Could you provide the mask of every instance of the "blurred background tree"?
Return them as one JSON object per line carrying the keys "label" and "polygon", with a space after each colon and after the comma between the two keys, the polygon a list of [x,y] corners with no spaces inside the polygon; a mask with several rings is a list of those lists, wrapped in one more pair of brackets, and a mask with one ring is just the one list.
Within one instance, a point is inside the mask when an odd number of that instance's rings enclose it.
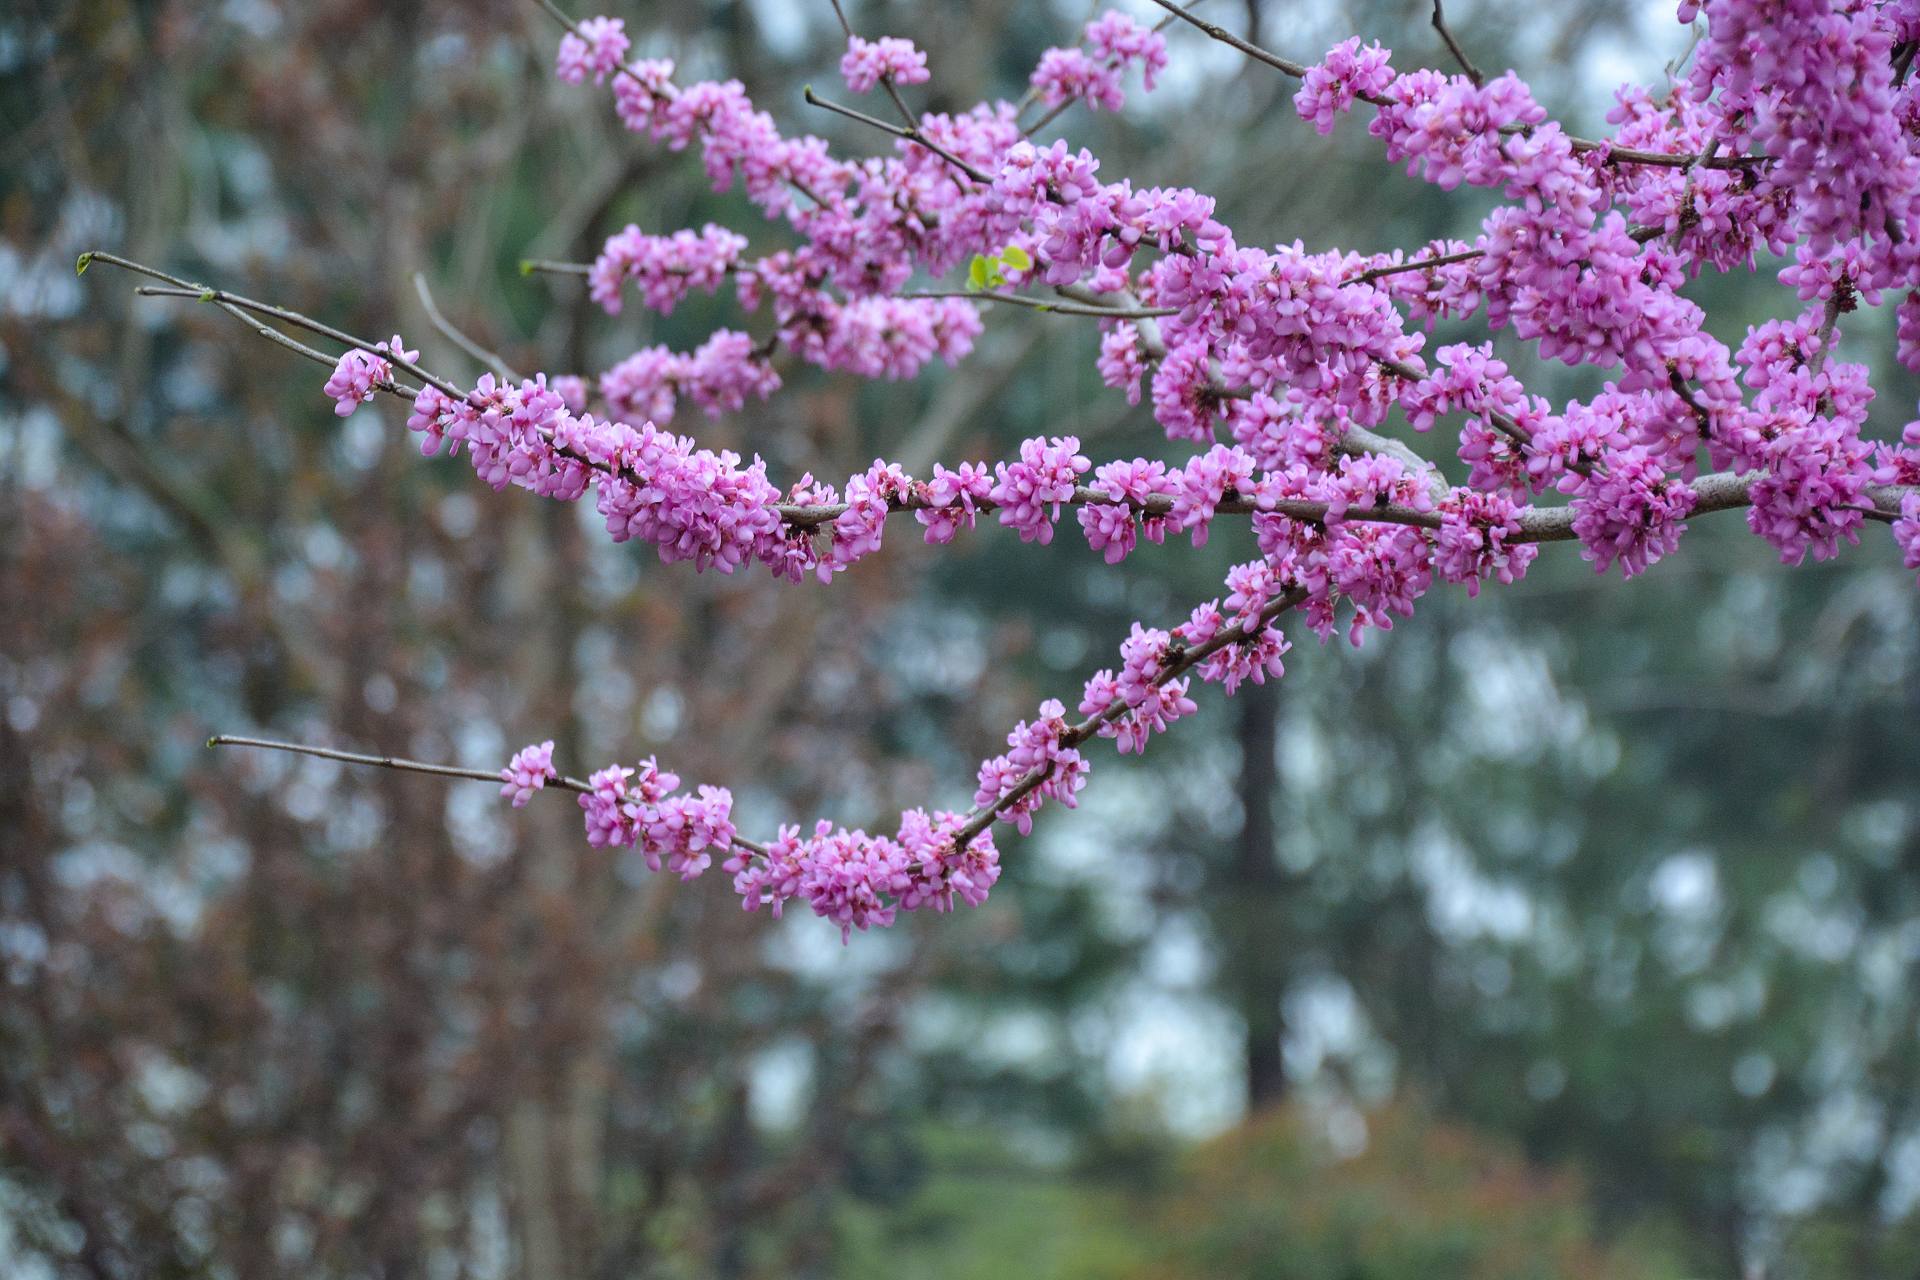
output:
{"label": "blurred background tree", "polygon": [[[817,920],[744,917],[720,884],[669,885],[585,846],[562,803],[507,814],[485,789],[201,752],[207,733],[257,728],[493,767],[513,744],[552,733],[569,762],[648,754],[735,788],[750,818],[865,814],[964,797],[972,765],[1039,696],[1075,685],[1127,624],[1210,594],[1241,539],[1136,555],[1120,576],[1065,539],[1045,552],[985,533],[934,556],[905,537],[825,592],[669,571],[553,510],[413,459],[390,407],[334,418],[313,374],[214,317],[70,274],[79,250],[106,246],[367,332],[405,332],[437,369],[479,371],[428,322],[426,298],[516,366],[593,371],[649,340],[687,347],[717,321],[719,303],[609,322],[572,282],[522,278],[522,256],[589,257],[612,230],[717,221],[776,235],[679,157],[619,132],[600,97],[551,82],[552,27],[531,4],[28,2],[0,30],[0,1275],[631,1276],[1911,1276],[1920,1250],[1920,814],[1920,618],[1890,546],[1785,574],[1758,541],[1711,521],[1631,591],[1561,554],[1467,610],[1443,593],[1363,652],[1296,650],[1285,685],[1214,706],[1010,854],[989,907],[840,945]],[[1464,230],[1483,208],[1396,174],[1357,126],[1323,140],[1291,116],[1289,82],[1181,31],[1165,86],[1120,115],[1057,123],[1137,181],[1200,186],[1247,237],[1382,250]],[[1099,386],[1085,323],[1001,312],[960,370],[901,387],[805,375],[771,403],[690,429],[795,474],[998,454],[1044,425],[1120,453],[1157,447],[1149,418]],[[1448,7],[1482,66],[1518,66],[1566,119],[1596,127],[1619,79],[1658,84],[1687,39],[1661,8],[1483,2]],[[830,10],[765,1],[623,12],[642,49],[744,84],[779,119],[861,153],[877,141],[807,114],[796,86],[830,76],[842,42]],[[1019,92],[1042,47],[1072,39],[1086,4],[855,5],[860,30],[910,35],[934,56],[933,108]],[[1301,58],[1357,31],[1439,65],[1443,54],[1415,0],[1281,7],[1250,0],[1213,16]],[[1782,304],[1769,280],[1704,278],[1693,288],[1730,337]],[[1594,388],[1502,341],[1500,354],[1544,395]],[[1847,347],[1886,351],[1891,320],[1863,315]],[[1876,420],[1897,428],[1916,388],[1888,382]]]}

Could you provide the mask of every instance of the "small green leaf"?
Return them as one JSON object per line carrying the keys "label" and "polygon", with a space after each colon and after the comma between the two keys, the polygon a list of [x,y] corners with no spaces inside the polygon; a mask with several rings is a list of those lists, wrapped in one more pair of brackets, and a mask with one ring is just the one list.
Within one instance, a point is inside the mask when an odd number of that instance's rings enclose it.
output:
{"label": "small green leaf", "polygon": [[519,263],[519,271],[522,276],[527,277],[533,275],[535,268],[534,261],[530,259],[522,259]]}
{"label": "small green leaf", "polygon": [[968,278],[970,288],[977,290],[989,287],[991,267],[989,259],[983,255],[975,254],[971,261]]}
{"label": "small green leaf", "polygon": [[203,289],[199,295],[198,300],[204,302],[209,302],[214,300],[215,296],[215,291],[211,289]]}
{"label": "small green leaf", "polygon": [[1018,245],[1009,245],[1000,256],[1007,265],[1022,272],[1029,270],[1033,264],[1033,260],[1028,252]]}
{"label": "small green leaf", "polygon": [[76,263],[76,275],[84,276],[95,255],[93,251],[88,251],[80,254]]}

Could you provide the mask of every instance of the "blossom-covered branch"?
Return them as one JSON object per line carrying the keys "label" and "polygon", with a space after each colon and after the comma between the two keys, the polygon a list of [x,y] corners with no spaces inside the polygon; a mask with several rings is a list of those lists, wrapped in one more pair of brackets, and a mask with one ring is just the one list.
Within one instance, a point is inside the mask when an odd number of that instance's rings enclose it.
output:
{"label": "blossom-covered branch", "polygon": [[[287,348],[335,365],[324,389],[344,415],[383,392],[406,397],[425,453],[462,451],[487,484],[595,503],[612,539],[648,541],[664,560],[727,572],[757,562],[785,580],[830,579],[880,548],[890,517],[910,513],[937,544],[989,513],[1025,541],[1047,543],[1067,509],[1109,564],[1173,532],[1204,544],[1216,517],[1245,516],[1256,553],[1229,571],[1223,595],[1166,631],[1135,623],[1117,665],[1088,679],[1075,723],[1052,701],[981,768],[971,812],[903,814],[892,837],[823,825],[756,844],[732,830],[730,792],[687,791],[650,761],[569,784],[552,771],[549,743],[520,753],[503,779],[517,803],[551,781],[580,791],[591,841],[631,846],[687,876],[723,853],[749,908],[800,897],[847,930],[888,921],[895,910],[978,901],[998,874],[993,824],[1027,825],[1046,799],[1072,805],[1095,735],[1133,752],[1192,708],[1190,674],[1225,687],[1281,674],[1286,611],[1323,639],[1392,628],[1437,581],[1479,588],[1522,577],[1542,542],[1574,540],[1596,568],[1636,576],[1673,551],[1693,516],[1737,508],[1788,564],[1833,555],[1872,519],[1888,524],[1908,566],[1920,571],[1920,419],[1893,440],[1868,440],[1869,369],[1839,357],[1843,317],[1897,294],[1897,359],[1920,371],[1920,103],[1904,72],[1920,33],[1914,7],[1836,0],[1683,2],[1681,20],[1706,19],[1700,55],[1671,95],[1622,86],[1601,140],[1568,135],[1514,73],[1483,77],[1434,9],[1434,25],[1467,70],[1395,69],[1390,51],[1349,38],[1312,65],[1293,62],[1159,0],[1171,15],[1301,81],[1295,111],[1323,134],[1362,104],[1387,158],[1439,187],[1482,186],[1501,197],[1473,240],[1437,240],[1412,256],[1244,244],[1204,192],[1113,179],[1089,150],[1033,142],[1014,102],[917,115],[904,94],[934,70],[910,40],[848,36],[840,73],[853,93],[886,92],[900,125],[805,89],[801,100],[890,139],[891,154],[844,160],[817,136],[789,136],[732,81],[677,82],[669,60],[634,60],[619,18],[566,19],[555,69],[564,80],[607,84],[621,122],[672,149],[696,149],[717,191],[737,185],[794,246],[756,255],[733,227],[617,231],[592,264],[531,263],[532,269],[577,274],[610,314],[633,298],[665,315],[693,292],[731,294],[764,336],[723,328],[690,353],[649,346],[589,379],[561,372],[459,386],[425,371],[398,338],[372,344],[295,313],[100,255],[163,282],[142,292],[208,300]],[[1163,455],[1093,463],[1073,436],[1034,436],[1009,460],[938,465],[923,479],[882,458],[838,487],[807,477],[781,488],[753,461],[665,429],[683,401],[719,416],[776,393],[791,361],[861,378],[913,378],[934,359],[959,364],[981,331],[981,303],[1030,307],[1098,322],[1102,381],[1151,413],[1168,440]],[[1081,44],[1048,50],[1030,80],[1030,101],[1118,110],[1135,70],[1149,90],[1169,56],[1161,31],[1112,12],[1085,25]],[[1797,314],[1756,325],[1729,348],[1682,289],[1702,271],[1756,270],[1774,257]],[[1555,405],[1525,388],[1488,342],[1428,346],[1434,324],[1478,317],[1560,364],[1605,370],[1601,393]],[[1444,433],[1464,483],[1395,432]],[[336,361],[261,320],[302,328],[348,349]]]}

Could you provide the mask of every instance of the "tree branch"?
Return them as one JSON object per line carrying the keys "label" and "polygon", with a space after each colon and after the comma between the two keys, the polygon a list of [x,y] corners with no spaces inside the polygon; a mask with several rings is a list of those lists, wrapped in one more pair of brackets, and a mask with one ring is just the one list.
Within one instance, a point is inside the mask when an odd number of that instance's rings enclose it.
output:
{"label": "tree branch", "polygon": [[[1698,166],[1710,168],[1740,169],[1770,163],[1768,156],[1728,156],[1702,161],[1697,154],[1674,154],[1615,147],[1609,143],[1567,135],[1570,146],[1576,152],[1605,150],[1607,163],[1688,169]],[[1172,0],[1152,0],[1159,6],[1215,40],[1233,47],[1247,56],[1297,79],[1304,79],[1310,67],[1260,47],[1215,24],[1206,21]],[[1394,100],[1381,94],[1361,93],[1359,99],[1375,106],[1391,105]],[[1530,126],[1513,125],[1505,127],[1502,132],[1521,134],[1530,132]]]}
{"label": "tree branch", "polygon": [[1432,25],[1474,86],[1478,88],[1484,85],[1485,77],[1473,63],[1455,37],[1446,23],[1443,10],[1443,0],[1433,0]]}
{"label": "tree branch", "polygon": [[982,185],[991,185],[992,178],[984,172],[940,145],[929,140],[917,126],[903,127],[893,125],[867,114],[816,95],[810,85],[803,88],[803,98],[808,104],[825,109],[922,147],[938,156],[960,172]]}
{"label": "tree branch", "polygon": [[481,345],[455,326],[441,313],[432,296],[424,272],[415,272],[414,283],[422,305],[434,327],[464,352],[509,382],[519,382],[521,377],[497,353]]}

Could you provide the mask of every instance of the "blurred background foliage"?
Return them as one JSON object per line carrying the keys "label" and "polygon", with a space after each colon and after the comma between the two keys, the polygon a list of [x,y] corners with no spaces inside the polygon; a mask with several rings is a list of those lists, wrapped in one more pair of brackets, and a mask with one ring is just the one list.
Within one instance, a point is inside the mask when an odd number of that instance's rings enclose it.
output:
{"label": "blurred background foliage", "polygon": [[[1217,700],[1139,763],[1101,754],[1082,808],[1006,845],[1007,878],[986,908],[840,944],[820,921],[743,916],[718,877],[680,887],[587,848],[564,802],[505,811],[488,788],[201,750],[208,732],[255,730],[493,768],[520,742],[554,736],[571,771],[656,751],[687,778],[734,786],[750,830],[821,813],[868,825],[904,805],[964,802],[975,762],[1040,698],[1077,688],[1134,620],[1180,618],[1248,548],[1244,530],[1105,567],[1071,535],[1041,550],[985,530],[941,552],[897,529],[886,553],[824,590],[666,569],[567,510],[476,486],[461,465],[417,460],[393,404],[335,419],[311,369],[204,308],[132,297],[126,278],[71,272],[78,251],[104,247],[380,336],[398,329],[456,378],[479,370],[427,323],[415,275],[452,319],[521,368],[593,372],[647,341],[689,347],[732,314],[724,299],[610,321],[570,282],[522,278],[521,257],[587,258],[613,229],[729,222],[771,250],[786,233],[614,123],[604,94],[552,82],[553,26],[529,3],[26,0],[0,16],[0,1276],[732,1277],[1908,1277],[1920,1263],[1920,801],[1920,620],[1910,579],[1881,537],[1831,563],[1787,571],[1731,517],[1698,520],[1681,553],[1627,587],[1554,548],[1520,585],[1467,604],[1442,592],[1363,651],[1300,644],[1281,687]],[[1291,116],[1291,83],[1179,30],[1166,85],[1119,116],[1060,119],[1117,174],[1211,191],[1243,239],[1378,250],[1472,230],[1485,198],[1435,192],[1386,166],[1358,123],[1323,140]],[[1001,455],[1025,434],[1074,430],[1100,458],[1165,448],[1146,414],[1098,386],[1084,322],[997,310],[972,360],[907,386],[798,374],[772,403],[684,430],[767,459],[776,476]],[[1481,66],[1516,66],[1576,129],[1600,131],[1611,83],[1659,83],[1688,40],[1661,7],[1460,2],[1447,11]],[[621,9],[643,53],[674,55],[688,75],[736,75],[780,122],[866,154],[880,141],[807,111],[798,86],[834,83],[840,40],[828,6],[741,1]],[[1084,3],[855,4],[860,30],[911,36],[933,55],[932,108],[1015,94],[1044,46],[1073,40]],[[1436,66],[1444,55],[1416,0],[1208,3],[1213,18],[1300,59],[1355,31]],[[1695,283],[1722,339],[1796,307],[1766,272]],[[1891,363],[1891,317],[1862,313],[1842,350],[1879,368],[1878,432],[1897,432],[1917,390]],[[1501,338],[1500,353],[1545,395],[1596,389]]]}

